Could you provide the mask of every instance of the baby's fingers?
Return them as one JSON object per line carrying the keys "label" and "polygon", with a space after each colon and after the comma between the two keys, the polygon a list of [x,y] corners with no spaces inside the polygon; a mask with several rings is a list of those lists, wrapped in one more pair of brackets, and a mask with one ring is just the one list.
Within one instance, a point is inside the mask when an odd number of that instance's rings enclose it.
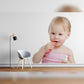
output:
{"label": "baby's fingers", "polygon": [[63,64],[64,62],[64,64],[69,62],[67,61],[62,61]]}
{"label": "baby's fingers", "polygon": [[54,47],[51,42],[48,46],[49,49],[53,49]]}
{"label": "baby's fingers", "polygon": [[52,45],[55,46],[57,44],[54,42],[52,42]]}

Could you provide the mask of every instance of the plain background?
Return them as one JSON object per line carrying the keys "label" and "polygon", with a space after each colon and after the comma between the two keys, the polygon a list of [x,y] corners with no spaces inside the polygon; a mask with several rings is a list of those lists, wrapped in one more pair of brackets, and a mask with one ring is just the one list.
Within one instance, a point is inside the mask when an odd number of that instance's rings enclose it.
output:
{"label": "plain background", "polygon": [[42,46],[49,42],[48,29],[49,24],[53,17],[59,16],[63,16],[68,18],[70,21],[72,26],[72,30],[70,38],[65,42],[65,45],[72,49],[76,63],[77,64],[84,64],[84,37],[83,39],[84,33],[84,14],[83,12],[79,13],[58,13],[54,11],[59,7],[64,4],[71,4],[76,5],[82,9],[82,11],[84,7],[83,4],[82,0],[76,0],[75,4],[74,2],[73,4],[73,0],[61,0],[63,1],[55,0],[20,0],[0,0],[0,64],[9,64],[9,58],[10,60],[9,51],[9,36],[13,33],[15,33],[17,35],[18,39],[17,41],[13,41],[12,39],[12,64],[17,64],[18,60],[17,51],[19,49],[26,50],[31,52],[31,56],[33,56],[39,49]]}
{"label": "plain background", "polygon": [[84,4],[83,0],[0,0],[0,11],[3,12],[56,12],[54,11],[59,10],[57,9],[64,5],[72,5],[76,6],[82,10],[84,10]]}

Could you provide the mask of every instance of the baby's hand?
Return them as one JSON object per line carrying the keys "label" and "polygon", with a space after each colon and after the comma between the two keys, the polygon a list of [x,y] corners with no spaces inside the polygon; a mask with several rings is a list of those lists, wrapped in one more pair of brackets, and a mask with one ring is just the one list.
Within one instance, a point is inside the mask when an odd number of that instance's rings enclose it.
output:
{"label": "baby's hand", "polygon": [[51,42],[45,45],[45,51],[48,51],[54,49],[55,45],[55,43],[53,42]]}
{"label": "baby's hand", "polygon": [[62,61],[62,63],[67,64],[70,62],[68,61]]}

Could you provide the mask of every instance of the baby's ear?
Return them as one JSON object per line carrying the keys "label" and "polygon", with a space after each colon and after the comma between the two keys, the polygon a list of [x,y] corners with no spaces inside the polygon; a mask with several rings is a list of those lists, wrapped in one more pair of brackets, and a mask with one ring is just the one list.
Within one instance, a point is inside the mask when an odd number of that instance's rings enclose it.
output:
{"label": "baby's ear", "polygon": [[71,32],[68,32],[67,34],[67,38],[69,38],[71,34]]}

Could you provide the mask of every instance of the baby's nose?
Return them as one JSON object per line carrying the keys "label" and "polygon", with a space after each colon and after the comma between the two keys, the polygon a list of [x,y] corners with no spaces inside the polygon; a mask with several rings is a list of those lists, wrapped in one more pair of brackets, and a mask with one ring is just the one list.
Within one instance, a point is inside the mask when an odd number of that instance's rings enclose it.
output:
{"label": "baby's nose", "polygon": [[55,38],[58,38],[60,36],[56,35],[55,34]]}

